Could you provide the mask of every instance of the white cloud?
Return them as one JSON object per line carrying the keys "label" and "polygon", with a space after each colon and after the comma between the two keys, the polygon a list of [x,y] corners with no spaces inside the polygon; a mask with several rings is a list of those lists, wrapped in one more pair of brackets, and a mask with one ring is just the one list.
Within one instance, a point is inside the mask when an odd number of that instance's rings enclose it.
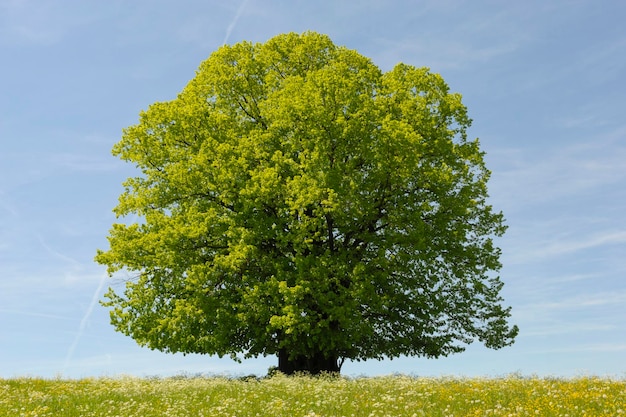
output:
{"label": "white cloud", "polygon": [[626,230],[622,231],[606,231],[603,233],[587,236],[581,239],[554,242],[539,250],[535,255],[540,256],[547,257],[565,254],[602,246],[615,245],[626,243]]}
{"label": "white cloud", "polygon": [[[219,42],[222,31],[217,28],[214,22],[216,15],[203,15],[205,14],[195,16],[184,22],[177,31],[177,35],[182,42],[196,44],[205,49],[212,50],[220,46]],[[219,11],[219,15],[221,15],[222,11]]]}
{"label": "white cloud", "polygon": [[551,281],[554,283],[561,283],[559,284],[568,283],[583,282],[599,278],[603,275],[596,273],[592,274],[572,274],[553,277]]}
{"label": "white cloud", "polygon": [[580,311],[586,307],[589,308],[607,306],[620,306],[626,303],[626,291],[616,291],[606,292],[586,293],[573,297],[561,299],[562,300],[534,303],[517,308],[518,315],[523,314],[536,317],[549,311],[560,310],[568,310],[572,309]]}
{"label": "white cloud", "polygon": [[30,0],[5,0],[0,3],[0,7],[3,11],[2,23],[0,32],[4,40],[3,43],[20,43],[49,45],[58,42],[66,31],[64,22],[60,19],[55,19],[58,14],[55,10],[54,2],[46,2]]}
{"label": "white cloud", "polygon": [[562,75],[568,75],[568,73],[576,73],[578,80],[595,85],[599,83],[620,79],[626,66],[626,62],[623,58],[626,54],[626,37],[616,38],[617,39],[606,40],[600,44],[595,43],[591,46],[586,47],[576,55],[576,64],[562,70]]}
{"label": "white cloud", "polygon": [[71,34],[76,28],[85,27],[104,17],[106,13],[118,13],[119,9],[116,0],[105,2],[87,2],[79,0],[0,0],[0,44],[11,45],[35,45],[48,46],[60,43]]}
{"label": "white cloud", "polygon": [[559,347],[553,348],[543,349],[535,353],[547,354],[548,353],[581,353],[585,352],[592,353],[598,353],[621,352],[626,351],[626,343],[606,343],[602,344],[595,344],[577,345],[565,347]]}
{"label": "white cloud", "polygon": [[[543,148],[541,153],[531,150],[511,149],[491,150],[489,157],[493,174],[490,184],[491,193],[498,207],[505,206],[504,211],[525,210],[529,205],[558,201],[570,196],[581,197],[595,193],[601,186],[623,184],[626,180],[626,148],[623,144],[623,139],[626,134],[626,126],[604,134],[597,138],[590,138],[583,142],[576,142],[570,145],[559,143],[550,148]],[[615,187],[617,192],[622,187]]]}
{"label": "white cloud", "polygon": [[67,264],[69,264],[72,268],[76,268],[80,267],[80,262],[72,257],[60,252],[53,248],[45,241],[41,235],[37,234],[37,237],[41,246],[50,254],[55,258],[62,261]]}
{"label": "white cloud", "polygon": [[72,321],[76,321],[76,318],[65,316],[36,312],[29,310],[20,310],[12,309],[0,308],[0,314],[11,315],[24,316],[56,320]]}
{"label": "white cloud", "polygon": [[0,208],[7,212],[11,217],[15,217],[19,216],[19,213],[16,207],[10,202],[9,197],[6,193],[1,190],[0,191]]}
{"label": "white cloud", "polygon": [[[426,66],[435,72],[439,72],[451,69],[459,69],[475,63],[487,61],[495,57],[512,52],[516,48],[516,44],[496,44],[488,46],[482,45],[472,45],[470,39],[463,41],[456,39],[443,39],[435,37],[434,39],[421,38],[412,40],[398,41],[380,38],[376,40],[381,50],[377,59],[387,70],[400,61],[417,66]],[[413,59],[406,59],[409,57],[416,57]]]}
{"label": "white cloud", "polygon": [[545,325],[534,325],[528,329],[522,332],[522,337],[541,337],[562,335],[569,334],[579,334],[593,332],[613,332],[619,327],[613,324],[599,323],[590,323],[568,322],[564,321]]}
{"label": "white cloud", "polygon": [[104,157],[100,156],[93,156],[84,154],[72,153],[56,153],[49,156],[49,161],[60,167],[71,171],[84,172],[102,172],[113,171],[121,167],[121,163],[105,154]]}
{"label": "white cloud", "polygon": [[[429,2],[405,13],[402,22],[419,25],[418,37],[410,39],[405,37],[401,40],[394,36],[393,30],[388,33],[383,32],[373,39],[379,46],[379,59],[384,66],[391,66],[400,61],[420,66],[427,66],[436,72],[463,69],[513,53],[534,40],[537,17],[544,13],[545,6],[529,8],[510,3],[479,7],[471,3],[453,2]],[[438,24],[439,18],[445,19],[446,25]],[[407,59],[414,56],[413,60]]]}
{"label": "white cloud", "polygon": [[519,232],[515,233],[507,243],[505,254],[506,264],[511,265],[521,265],[536,264],[548,260],[581,252],[613,246],[624,246],[626,242],[626,230],[607,230],[589,233],[585,230],[573,228],[567,232],[568,221],[560,221],[556,220],[552,226],[545,222],[539,222],[535,228],[522,226],[518,228]]}

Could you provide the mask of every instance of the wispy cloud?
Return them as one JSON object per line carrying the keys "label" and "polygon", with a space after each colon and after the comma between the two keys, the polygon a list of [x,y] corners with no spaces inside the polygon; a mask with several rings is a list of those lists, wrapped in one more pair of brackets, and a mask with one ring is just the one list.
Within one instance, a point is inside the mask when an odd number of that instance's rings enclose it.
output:
{"label": "wispy cloud", "polygon": [[[419,38],[397,40],[393,35],[393,28],[389,34],[381,33],[374,41],[380,46],[379,59],[388,66],[400,61],[407,62],[407,57],[414,57],[420,61],[407,63],[415,65],[425,65],[437,72],[448,70],[457,70],[469,67],[511,54],[533,40],[536,15],[541,12],[535,8],[521,8],[511,3],[502,3],[486,11],[475,7],[472,3],[444,2],[428,2],[426,6],[410,11],[412,23],[420,25]],[[444,18],[448,24],[440,26],[438,16]],[[403,21],[410,20],[404,16]]]}
{"label": "wispy cloud", "polygon": [[532,328],[522,332],[522,337],[541,337],[562,335],[569,334],[580,334],[594,332],[613,332],[620,328],[614,324],[598,323],[591,323],[569,322],[560,321],[549,325],[537,325],[532,327]]}
{"label": "wispy cloud", "polygon": [[104,3],[96,2],[67,1],[59,0],[0,0],[0,45],[31,45],[48,46],[58,44],[68,37],[76,28],[85,27],[102,18],[107,8]]}
{"label": "wispy cloud", "polygon": [[[436,72],[452,69],[459,69],[478,62],[482,62],[513,51],[517,47],[513,44],[499,44],[488,46],[483,45],[473,46],[466,41],[448,39],[448,40],[436,37],[432,39],[417,39],[409,41],[397,41],[390,39],[379,38],[376,41],[380,49],[377,59],[381,65],[387,69],[401,61],[412,65],[429,67]],[[406,57],[415,57],[419,60],[414,61]]]}
{"label": "wispy cloud", "polygon": [[9,197],[6,193],[1,190],[0,191],[0,206],[4,211],[9,213],[12,217],[17,217],[19,216],[19,212],[15,206],[9,201]]}
{"label": "wispy cloud", "polygon": [[76,172],[106,172],[113,171],[120,168],[121,164],[116,160],[106,155],[102,156],[96,156],[74,153],[59,153],[50,155],[48,158],[51,163],[63,169]]}
{"label": "wispy cloud", "polygon": [[66,263],[69,263],[72,267],[76,268],[80,267],[80,262],[70,256],[60,252],[51,247],[44,239],[42,235],[36,234],[40,244],[48,253],[52,255],[56,258]]}
{"label": "wispy cloud", "polygon": [[603,292],[599,292],[584,294],[578,296],[566,298],[559,300],[534,303],[518,308],[518,313],[522,314],[527,311],[531,315],[536,317],[540,311],[544,313],[548,311],[561,310],[568,310],[572,309],[580,311],[585,308],[590,308],[608,306],[620,306],[626,303],[626,291],[621,291]]}
{"label": "wispy cloud", "polygon": [[[539,153],[530,149],[495,149],[490,152],[489,159],[492,163],[490,167],[494,172],[491,183],[492,196],[498,200],[498,204],[504,204],[509,211],[523,209],[533,204],[557,201],[567,196],[583,197],[598,190],[601,186],[622,184],[626,179],[626,147],[622,144],[626,133],[626,126],[606,133],[601,136],[565,146],[561,143],[553,148],[544,149]],[[616,191],[622,190],[619,186]]]}
{"label": "wispy cloud", "polygon": [[540,354],[553,353],[598,353],[621,352],[626,351],[626,344],[622,343],[606,343],[602,344],[586,344],[562,347],[542,349],[536,352]]}
{"label": "wispy cloud", "polygon": [[48,45],[55,43],[60,40],[65,31],[63,20],[54,18],[59,16],[54,12],[54,3],[29,0],[5,0],[0,3],[0,9],[3,11],[1,21],[2,23],[0,31],[2,35],[3,43],[9,43],[20,44],[24,43]]}
{"label": "wispy cloud", "polygon": [[0,252],[8,250],[12,245],[14,241],[14,237],[17,232],[14,228],[9,226],[15,223],[15,219],[19,218],[19,213],[17,208],[10,202],[9,197],[6,193],[0,190]]}
{"label": "wispy cloud", "polygon": [[58,315],[53,314],[41,313],[30,311],[23,311],[19,310],[11,309],[0,308],[0,314],[15,315],[32,317],[41,318],[55,320],[73,321],[77,320],[75,318]]}
{"label": "wispy cloud", "polygon": [[505,255],[507,264],[511,265],[536,264],[547,260],[591,250],[603,248],[605,249],[611,246],[626,246],[626,230],[617,230],[609,229],[598,232],[590,232],[572,227],[571,231],[567,229],[567,221],[555,221],[553,226],[539,222],[534,229],[529,226],[517,232],[511,242],[512,246],[508,247]]}
{"label": "wispy cloud", "polygon": [[614,231],[610,230],[603,233],[586,236],[581,239],[577,239],[554,242],[541,249],[534,255],[547,257],[577,252],[582,250],[600,247],[610,245],[616,245],[626,243],[626,230],[620,231]]}
{"label": "wispy cloud", "polygon": [[560,69],[558,75],[562,77],[574,76],[579,80],[592,85],[597,85],[605,82],[618,81],[622,75],[626,63],[623,58],[626,54],[626,37],[616,37],[615,39],[607,40],[601,43],[593,43],[580,48],[579,52],[575,56],[575,63]]}

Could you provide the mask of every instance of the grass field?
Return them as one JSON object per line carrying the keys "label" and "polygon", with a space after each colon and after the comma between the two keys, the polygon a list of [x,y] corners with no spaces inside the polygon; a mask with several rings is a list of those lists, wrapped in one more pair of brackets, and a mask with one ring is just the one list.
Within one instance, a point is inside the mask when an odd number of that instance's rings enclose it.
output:
{"label": "grass field", "polygon": [[626,416],[626,380],[591,378],[563,379],[509,377],[486,379],[462,378],[430,378],[398,376],[363,378],[297,377],[289,378],[279,375],[272,378],[243,380],[214,377],[206,378],[181,377],[161,379],[107,378],[73,380],[24,378],[12,379],[0,379],[0,416],[26,416],[84,417],[91,416],[150,417],[177,416],[290,416],[551,416]]}

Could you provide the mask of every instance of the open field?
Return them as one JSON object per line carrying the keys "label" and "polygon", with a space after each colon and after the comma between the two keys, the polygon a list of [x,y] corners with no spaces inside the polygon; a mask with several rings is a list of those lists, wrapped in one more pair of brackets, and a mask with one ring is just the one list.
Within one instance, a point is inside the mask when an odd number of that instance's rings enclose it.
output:
{"label": "open field", "polygon": [[531,416],[626,416],[626,380],[591,378],[564,379],[508,377],[487,379],[465,378],[428,378],[399,376],[364,378],[297,377],[289,378],[280,375],[267,379],[240,380],[215,377],[203,378],[182,377],[161,379],[113,378],[70,380],[48,380],[32,378],[0,379],[0,416],[74,416],[78,417],[97,416],[143,417],[184,416],[289,416]]}

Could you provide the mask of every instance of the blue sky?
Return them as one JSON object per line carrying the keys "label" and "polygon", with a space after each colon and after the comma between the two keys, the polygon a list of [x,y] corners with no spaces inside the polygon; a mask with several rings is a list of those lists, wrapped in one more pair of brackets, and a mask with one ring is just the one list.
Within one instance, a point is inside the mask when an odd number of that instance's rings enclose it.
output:
{"label": "blue sky", "polygon": [[104,248],[123,179],[135,174],[133,167],[111,157],[110,149],[120,138],[122,128],[137,123],[139,112],[153,102],[173,99],[192,77],[200,62],[219,46],[244,40],[262,42],[282,32],[313,30],[330,35],[334,42],[357,50],[386,71],[399,62],[427,67],[443,75],[453,91],[461,92],[474,123],[469,135],[480,138],[492,176],[490,186],[491,204],[504,212],[510,230],[498,242],[503,250],[503,293],[521,332],[514,346],[495,352],[473,343],[465,353],[436,360],[413,358],[344,364],[344,375],[375,375],[399,372],[421,375],[495,376],[512,373],[564,376],[593,375],[626,377],[626,25],[626,3],[612,0],[531,0],[520,2],[477,0],[366,0],[354,1],[320,0],[174,1],[152,0],[0,0],[0,343],[0,377],[31,376],[169,375],[180,373],[264,374],[277,360],[271,357],[237,363],[208,356],[167,355],[141,348],[109,326],[107,310],[96,303],[109,285],[116,285],[93,260],[97,248]]}

